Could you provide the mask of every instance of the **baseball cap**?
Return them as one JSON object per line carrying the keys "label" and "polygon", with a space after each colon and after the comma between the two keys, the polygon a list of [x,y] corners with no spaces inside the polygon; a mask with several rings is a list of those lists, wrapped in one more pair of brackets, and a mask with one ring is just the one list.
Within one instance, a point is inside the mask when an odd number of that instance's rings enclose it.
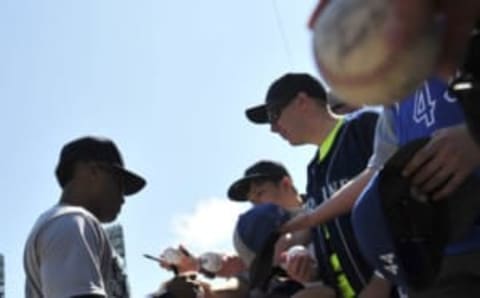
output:
{"label": "baseball cap", "polygon": [[253,207],[246,212],[240,215],[237,221],[234,236],[234,246],[238,254],[245,264],[249,267],[250,281],[252,288],[265,285],[275,271],[273,265],[274,247],[276,242],[280,235],[279,228],[287,221],[291,218],[291,214],[286,210],[274,204],[268,203],[266,204],[260,204]]}
{"label": "baseball cap", "polygon": [[146,185],[146,180],[140,176],[126,169],[123,162],[121,155],[116,145],[110,139],[90,136],[86,136],[73,140],[65,145],[64,146],[61,151],[59,161],[55,171],[57,179],[61,187],[64,187],[71,178],[75,163],[81,161],[93,161],[106,163],[120,172],[123,177],[124,189],[124,194],[129,195],[133,194],[141,190]]}
{"label": "baseball cap", "polygon": [[423,138],[411,142],[404,146],[388,160],[384,167],[373,179],[355,206],[352,215],[352,219],[355,232],[360,248],[369,262],[389,279],[402,286],[406,286],[416,289],[422,289],[428,287],[435,279],[440,271],[445,249],[448,244],[465,239],[468,235],[479,216],[480,205],[477,195],[480,187],[478,179],[475,175],[470,175],[460,187],[447,198],[439,201],[432,201],[428,195],[420,195],[411,184],[409,178],[403,176],[402,172],[405,166],[415,153],[428,142],[429,138]]}
{"label": "baseball cap", "polygon": [[264,179],[276,181],[286,176],[290,177],[289,173],[284,166],[280,163],[272,161],[266,160],[262,160],[257,162],[250,167],[246,169],[243,177],[236,181],[230,186],[228,190],[227,195],[231,200],[236,201],[247,201],[247,195],[249,191],[251,182],[257,180]]}
{"label": "baseball cap", "polygon": [[326,93],[323,87],[319,81],[310,75],[305,73],[287,73],[272,83],[269,88],[266,95],[265,104],[252,107],[246,110],[246,117],[252,122],[258,124],[265,124],[269,122],[267,107],[272,106],[286,106],[293,99],[294,99],[299,92],[304,92],[310,96],[317,98],[325,99]]}

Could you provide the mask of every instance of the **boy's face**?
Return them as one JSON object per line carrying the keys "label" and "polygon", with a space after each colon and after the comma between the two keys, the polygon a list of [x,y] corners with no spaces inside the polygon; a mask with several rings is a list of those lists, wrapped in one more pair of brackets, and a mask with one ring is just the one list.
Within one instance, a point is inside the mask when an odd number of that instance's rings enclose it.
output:
{"label": "boy's face", "polygon": [[268,203],[277,203],[284,194],[281,186],[281,182],[266,181],[258,182],[251,182],[249,191],[247,194],[247,198],[253,205]]}
{"label": "boy's face", "polygon": [[306,138],[309,132],[304,124],[305,114],[302,109],[302,101],[298,95],[292,101],[279,112],[276,120],[271,122],[271,131],[278,134],[292,145],[301,145],[307,143]]}

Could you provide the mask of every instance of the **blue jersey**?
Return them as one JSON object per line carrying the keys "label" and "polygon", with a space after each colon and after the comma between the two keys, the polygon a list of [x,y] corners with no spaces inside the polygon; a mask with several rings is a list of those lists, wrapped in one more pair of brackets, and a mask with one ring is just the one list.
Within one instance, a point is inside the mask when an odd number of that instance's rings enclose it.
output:
{"label": "blue jersey", "polygon": [[[315,155],[308,167],[307,198],[307,206],[313,208],[328,200],[334,192],[365,169],[373,150],[373,142],[375,127],[378,116],[378,112],[364,110],[347,116],[330,135],[332,140],[324,142],[331,144],[327,146],[322,145]],[[350,218],[350,214],[336,218],[325,224],[313,229],[313,241],[322,277],[328,284],[336,288],[340,293],[340,297],[356,297],[360,291],[368,282],[372,273],[372,269],[364,260],[360,253],[354,236]]]}
{"label": "blue jersey", "polygon": [[[393,123],[399,147],[413,140],[427,136],[431,136],[434,132],[440,129],[457,125],[464,123],[464,114],[462,109],[455,96],[449,92],[448,85],[436,77],[432,77],[426,81],[410,96],[400,103],[391,108],[393,111]],[[446,250],[446,254],[456,254],[480,249],[480,227],[474,227],[471,234],[462,242],[449,245]]]}
{"label": "blue jersey", "polygon": [[423,83],[413,94],[400,103],[393,106],[394,123],[393,123],[399,145],[400,147],[413,140],[428,136],[439,129],[464,123],[464,115],[462,110],[455,97],[449,92],[448,87],[444,82],[436,78],[431,78]]}

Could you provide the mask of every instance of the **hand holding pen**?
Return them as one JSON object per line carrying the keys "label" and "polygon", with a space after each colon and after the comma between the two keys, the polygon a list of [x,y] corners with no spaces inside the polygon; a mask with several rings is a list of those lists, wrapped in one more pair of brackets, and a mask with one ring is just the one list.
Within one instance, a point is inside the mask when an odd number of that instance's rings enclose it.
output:
{"label": "hand holding pen", "polygon": [[144,254],[144,257],[154,261],[158,262],[162,268],[173,271],[177,275],[185,272],[198,271],[198,262],[196,258],[184,247],[181,244],[178,248],[174,248],[170,247],[164,250],[159,257],[151,256],[153,255]]}

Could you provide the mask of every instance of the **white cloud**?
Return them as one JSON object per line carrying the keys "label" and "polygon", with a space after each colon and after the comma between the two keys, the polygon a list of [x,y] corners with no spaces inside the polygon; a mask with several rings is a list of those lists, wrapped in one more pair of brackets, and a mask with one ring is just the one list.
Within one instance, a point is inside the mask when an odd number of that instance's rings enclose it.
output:
{"label": "white cloud", "polygon": [[198,202],[192,213],[175,215],[172,224],[177,243],[183,244],[194,253],[201,253],[206,251],[233,252],[232,238],[233,232],[238,215],[248,209],[249,203],[238,203],[232,202],[225,198],[209,198]]}

